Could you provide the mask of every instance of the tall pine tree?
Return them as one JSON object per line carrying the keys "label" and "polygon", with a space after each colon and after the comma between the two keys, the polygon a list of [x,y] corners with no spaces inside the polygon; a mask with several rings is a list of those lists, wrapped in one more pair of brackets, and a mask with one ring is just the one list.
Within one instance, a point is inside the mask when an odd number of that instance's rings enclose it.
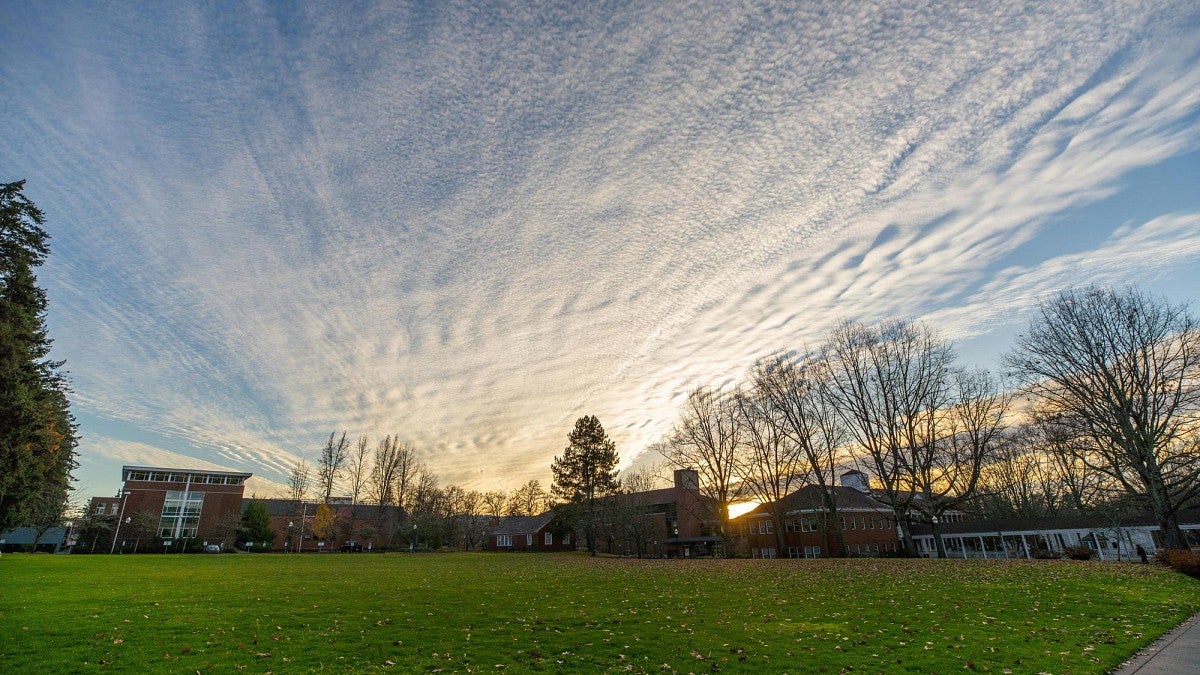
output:
{"label": "tall pine tree", "polygon": [[75,461],[77,427],[69,409],[67,384],[59,369],[63,362],[48,359],[51,343],[45,328],[46,293],[38,287],[34,269],[42,264],[49,252],[47,233],[42,229],[43,213],[23,195],[24,181],[0,185],[0,530],[22,524],[52,503],[61,511],[66,502]]}
{"label": "tall pine tree", "polygon": [[612,494],[618,487],[616,466],[619,460],[614,442],[609,439],[596,416],[585,416],[577,420],[574,430],[568,435],[569,444],[561,457],[556,457],[552,465],[554,495],[565,502],[565,509],[583,532],[589,552],[595,556],[595,541],[601,525],[599,521],[602,510],[597,500]]}

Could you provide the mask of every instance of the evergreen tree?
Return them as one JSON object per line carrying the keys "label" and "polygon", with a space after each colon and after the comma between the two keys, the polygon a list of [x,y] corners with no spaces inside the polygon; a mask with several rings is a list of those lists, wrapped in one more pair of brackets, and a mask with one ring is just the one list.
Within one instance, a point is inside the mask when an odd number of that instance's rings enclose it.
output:
{"label": "evergreen tree", "polygon": [[276,533],[271,529],[269,514],[266,503],[262,501],[255,500],[250,502],[242,518],[242,534],[246,541],[269,549],[273,544],[276,538]]}
{"label": "evergreen tree", "polygon": [[59,370],[63,362],[48,359],[51,343],[45,328],[46,293],[38,287],[34,269],[42,264],[49,252],[47,233],[41,228],[43,213],[23,195],[24,181],[0,185],[0,421],[0,530],[24,523],[38,504],[65,504],[75,463],[77,428],[69,407],[67,383]]}
{"label": "evergreen tree", "polygon": [[577,420],[574,430],[568,436],[569,444],[561,457],[556,457],[552,463],[553,480],[552,493],[565,503],[564,509],[582,530],[589,552],[595,556],[595,540],[601,526],[600,519],[602,511],[598,500],[615,492],[618,487],[616,466],[619,460],[614,442],[609,439],[596,416],[585,416]]}

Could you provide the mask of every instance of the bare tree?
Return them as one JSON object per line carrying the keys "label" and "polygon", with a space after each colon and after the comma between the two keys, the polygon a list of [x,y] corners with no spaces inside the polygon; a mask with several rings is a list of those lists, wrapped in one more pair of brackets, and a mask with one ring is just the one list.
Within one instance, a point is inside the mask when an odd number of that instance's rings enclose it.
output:
{"label": "bare tree", "polygon": [[484,512],[490,517],[490,524],[494,526],[506,512],[508,501],[506,494],[501,491],[490,491],[482,494],[481,498]]}
{"label": "bare tree", "polygon": [[368,452],[369,441],[367,435],[363,434],[359,438],[348,459],[347,474],[352,504],[358,504],[368,484],[371,474],[370,456]]}
{"label": "bare tree", "polygon": [[1117,290],[1092,287],[1066,290],[1040,305],[1029,329],[1018,337],[1014,350],[1006,356],[1006,365],[1024,382],[1030,395],[1047,411],[1060,414],[1073,439],[1087,442],[1086,450],[1078,455],[1090,466],[1117,481],[1126,492],[1139,498],[1153,513],[1168,549],[1188,548],[1176,515],[1182,506],[1200,495],[1200,329],[1187,306],[1176,306],[1132,288]]}
{"label": "bare tree", "polygon": [[747,392],[738,390],[733,396],[740,418],[742,447],[735,457],[737,473],[741,480],[741,494],[759,502],[768,512],[773,522],[778,552],[786,549],[784,522],[787,503],[785,499],[792,491],[805,483],[809,476],[810,470],[800,445],[785,432],[782,415],[762,392]]}
{"label": "bare tree", "polygon": [[290,472],[287,485],[288,491],[288,498],[295,503],[298,510],[310,487],[310,470],[305,460],[302,459],[294,465]]}
{"label": "bare tree", "polygon": [[729,506],[734,496],[737,483],[737,454],[741,439],[741,422],[737,403],[730,397],[703,385],[690,392],[685,402],[678,421],[664,444],[659,446],[659,451],[673,468],[690,468],[698,471],[700,498],[695,502],[707,511],[698,515],[701,519],[718,523],[723,549],[728,552],[730,543],[727,528]]}
{"label": "bare tree", "polygon": [[508,498],[507,509],[507,515],[514,516],[532,516],[541,514],[547,509],[549,497],[548,493],[542,488],[539,480],[531,479],[511,493]]}
{"label": "bare tree", "polygon": [[[821,523],[838,523],[837,472],[849,459],[846,447],[849,440],[847,430],[835,410],[828,388],[830,380],[829,366],[825,361],[810,354],[804,353],[799,355],[780,354],[760,361],[754,372],[753,379],[755,391],[768,402],[780,430],[794,445],[799,457],[788,459],[799,464],[793,471],[795,475],[818,486],[824,502],[810,507],[822,509],[828,517],[817,519]],[[839,556],[844,549],[844,538],[840,528],[833,528],[835,550]],[[798,486],[794,481],[777,487],[788,490]],[[776,532],[783,532],[777,521]]]}
{"label": "bare tree", "polygon": [[927,326],[909,321],[890,321],[877,326],[848,322],[837,327],[825,342],[824,353],[830,368],[829,393],[834,406],[863,452],[861,459],[877,477],[882,499],[889,504],[902,527],[904,548],[910,552],[915,552],[911,531],[911,517],[917,492],[918,472],[935,456],[940,412],[950,405],[952,352],[949,345],[935,336]]}
{"label": "bare tree", "polygon": [[396,508],[395,484],[399,461],[396,446],[393,439],[390,435],[377,443],[374,455],[374,461],[366,487],[368,499],[377,505],[375,529],[390,541],[392,538],[397,519]]}
{"label": "bare tree", "polygon": [[337,432],[332,432],[325,446],[321,451],[318,461],[318,487],[320,488],[324,503],[328,503],[335,485],[342,471],[346,461],[349,448],[349,443],[346,432],[342,433],[340,439],[335,440]]}
{"label": "bare tree", "polygon": [[479,547],[483,541],[490,523],[490,514],[486,513],[487,508],[485,504],[484,494],[477,490],[463,491],[460,502],[461,538],[463,550],[473,550]]}
{"label": "bare tree", "polygon": [[926,435],[933,441],[921,446],[915,455],[917,461],[912,468],[913,488],[920,498],[914,501],[914,508],[931,524],[939,557],[947,557],[938,525],[948,511],[961,509],[975,497],[983,467],[990,463],[1002,439],[1003,423],[1012,397],[999,391],[990,375],[982,371],[958,371],[953,373],[953,386],[950,399],[944,409],[929,417]]}

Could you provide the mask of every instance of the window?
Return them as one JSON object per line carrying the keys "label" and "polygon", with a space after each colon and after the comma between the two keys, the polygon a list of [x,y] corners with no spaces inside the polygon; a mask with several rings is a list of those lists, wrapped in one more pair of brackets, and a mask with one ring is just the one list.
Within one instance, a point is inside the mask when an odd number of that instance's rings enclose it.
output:
{"label": "window", "polygon": [[876,521],[875,516],[871,516],[868,522],[869,523],[868,528],[869,529],[875,529],[875,525]]}
{"label": "window", "polygon": [[866,517],[864,516],[860,516],[860,527],[859,529],[865,530],[866,528]]}
{"label": "window", "polygon": [[812,532],[816,531],[816,520],[812,518],[807,518],[802,521],[802,525],[801,532]]}
{"label": "window", "polygon": [[553,544],[553,534],[550,532],[546,532],[544,535],[544,545],[548,546]]}
{"label": "window", "polygon": [[204,498],[204,492],[167,491],[166,496],[160,518],[159,530],[162,537],[166,538],[193,537],[197,536],[197,531]]}
{"label": "window", "polygon": [[765,521],[759,521],[758,526],[758,534],[764,534],[768,531],[766,530],[767,522]]}
{"label": "window", "polygon": [[768,548],[761,548],[761,557],[765,559],[773,559],[777,557],[776,550],[773,546]]}
{"label": "window", "polygon": [[765,525],[767,534],[772,534],[773,532],[773,522],[769,520],[765,522]]}
{"label": "window", "polygon": [[796,524],[794,519],[787,519],[784,524],[785,526],[785,532],[789,532],[787,533],[798,531],[796,528]]}
{"label": "window", "polygon": [[105,511],[105,505],[102,503],[97,505],[96,511],[96,515],[103,515]]}
{"label": "window", "polygon": [[849,523],[851,531],[856,529],[856,521],[855,517],[851,516],[850,515]]}
{"label": "window", "polygon": [[788,549],[788,558],[799,558],[804,557],[801,547],[790,546]]}
{"label": "window", "polygon": [[861,554],[861,548],[859,544],[856,544],[854,548],[854,553],[857,555]]}
{"label": "window", "polygon": [[530,533],[526,535],[526,547],[532,547],[534,538],[534,534]]}
{"label": "window", "polygon": [[821,554],[820,546],[805,546],[804,549],[804,557],[812,559],[820,558]]}
{"label": "window", "polygon": [[512,547],[511,535],[502,534],[496,536],[496,545],[499,549],[499,547]]}
{"label": "window", "polygon": [[839,516],[840,524],[841,529],[844,531],[846,530],[846,521],[845,516]]}

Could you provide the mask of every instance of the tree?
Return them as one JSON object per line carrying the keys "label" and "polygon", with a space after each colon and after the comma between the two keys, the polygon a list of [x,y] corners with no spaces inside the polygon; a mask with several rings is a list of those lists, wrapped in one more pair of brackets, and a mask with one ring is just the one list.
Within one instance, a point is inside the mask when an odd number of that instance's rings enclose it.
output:
{"label": "tree", "polygon": [[552,464],[553,481],[552,493],[566,503],[568,512],[583,530],[588,551],[595,556],[595,540],[600,528],[599,518],[600,508],[597,500],[615,491],[617,487],[616,468],[619,458],[614,442],[610,440],[596,416],[585,416],[578,419],[568,437],[569,443],[562,456],[556,456]]}
{"label": "tree", "polygon": [[322,502],[317,508],[315,513],[312,528],[313,532],[319,540],[326,540],[335,532],[335,512],[326,502]]}
{"label": "tree", "polygon": [[[754,372],[753,383],[758,396],[765,399],[773,413],[780,432],[791,440],[801,457],[782,455],[773,463],[778,469],[762,472],[766,475],[776,474],[778,478],[762,486],[762,501],[777,501],[783,497],[772,496],[781,493],[785,496],[793,483],[782,475],[786,472],[796,474],[819,487],[822,498],[822,504],[813,504],[811,508],[823,510],[828,517],[817,520],[822,524],[839,522],[837,491],[837,472],[848,459],[846,449],[848,434],[834,407],[829,391],[830,375],[828,362],[808,353],[801,355],[780,354],[760,362]],[[835,556],[844,552],[844,538],[840,528],[833,528]],[[776,533],[784,531],[777,519]]]}
{"label": "tree", "polygon": [[671,467],[677,469],[695,469],[699,479],[699,498],[693,502],[705,511],[696,515],[703,521],[719,523],[719,533],[724,551],[730,551],[727,527],[729,505],[734,497],[737,480],[737,454],[741,439],[741,419],[737,404],[731,397],[715,392],[710,387],[699,387],[689,393],[678,420],[665,442],[657,448]]}
{"label": "tree", "polygon": [[249,543],[269,550],[273,545],[277,535],[275,531],[271,529],[269,512],[265,502],[256,500],[250,502],[242,518],[242,534],[245,540]]}
{"label": "tree", "polygon": [[507,506],[507,516],[531,516],[538,515],[544,512],[547,506],[548,496],[537,479],[531,479],[515,490],[509,496]]}
{"label": "tree", "polygon": [[742,449],[736,457],[738,474],[742,480],[741,493],[764,505],[773,521],[778,552],[786,550],[784,519],[786,508],[784,498],[805,482],[811,472],[800,444],[785,431],[784,418],[763,393],[739,391],[733,397],[741,418]]}
{"label": "tree", "polygon": [[460,502],[462,546],[466,550],[475,550],[483,541],[491,521],[490,514],[486,513],[484,494],[476,490],[463,492]]}
{"label": "tree", "polygon": [[1044,415],[1052,415],[1075,442],[1076,456],[1092,468],[1109,476],[1149,509],[1157,521],[1167,549],[1188,548],[1176,516],[1183,505],[1200,496],[1200,327],[1186,306],[1173,304],[1130,287],[1119,290],[1092,287],[1065,290],[1040,305],[1028,330],[1018,336],[1014,350],[1006,356],[1005,363],[1022,382]]}
{"label": "tree", "polygon": [[299,509],[307,493],[310,486],[310,473],[309,468],[304,460],[300,460],[297,464],[294,465],[289,474],[288,485],[288,496],[291,501],[295,502],[295,508]]}
{"label": "tree", "polygon": [[68,386],[60,370],[62,362],[47,358],[52,345],[45,328],[46,295],[38,285],[34,270],[44,262],[49,252],[47,233],[42,229],[43,213],[23,195],[24,181],[0,185],[0,421],[0,527],[0,531],[21,524],[34,506],[65,502],[76,463],[77,427],[69,409]]}
{"label": "tree", "polygon": [[241,515],[235,512],[229,512],[222,515],[218,520],[216,524],[215,533],[219,539],[220,545],[224,548],[231,548],[235,546],[242,519]]}
{"label": "tree", "polygon": [[157,535],[160,522],[160,513],[147,509],[138,511],[127,517],[127,523],[122,531],[122,539],[134,538],[133,553],[138,553],[141,539],[154,539]]}
{"label": "tree", "polygon": [[348,460],[347,471],[352,504],[357,505],[368,483],[370,476],[370,457],[368,453],[368,438],[365,434],[360,436]]}
{"label": "tree", "polygon": [[914,511],[930,522],[939,557],[946,557],[939,526],[940,514],[972,498],[980,470],[990,452],[1007,402],[993,391],[988,377],[955,370],[953,348],[922,323],[896,319],[873,327],[847,321],[833,330],[823,349],[830,373],[828,391],[835,408],[863,451],[863,460],[878,478],[883,498],[903,526],[903,543],[907,552],[914,552],[910,523]]}
{"label": "tree", "polygon": [[349,443],[346,432],[342,433],[341,437],[335,441],[336,432],[331,432],[329,439],[320,454],[318,461],[318,485],[322,494],[322,502],[328,503],[334,488],[346,462],[349,448]]}

